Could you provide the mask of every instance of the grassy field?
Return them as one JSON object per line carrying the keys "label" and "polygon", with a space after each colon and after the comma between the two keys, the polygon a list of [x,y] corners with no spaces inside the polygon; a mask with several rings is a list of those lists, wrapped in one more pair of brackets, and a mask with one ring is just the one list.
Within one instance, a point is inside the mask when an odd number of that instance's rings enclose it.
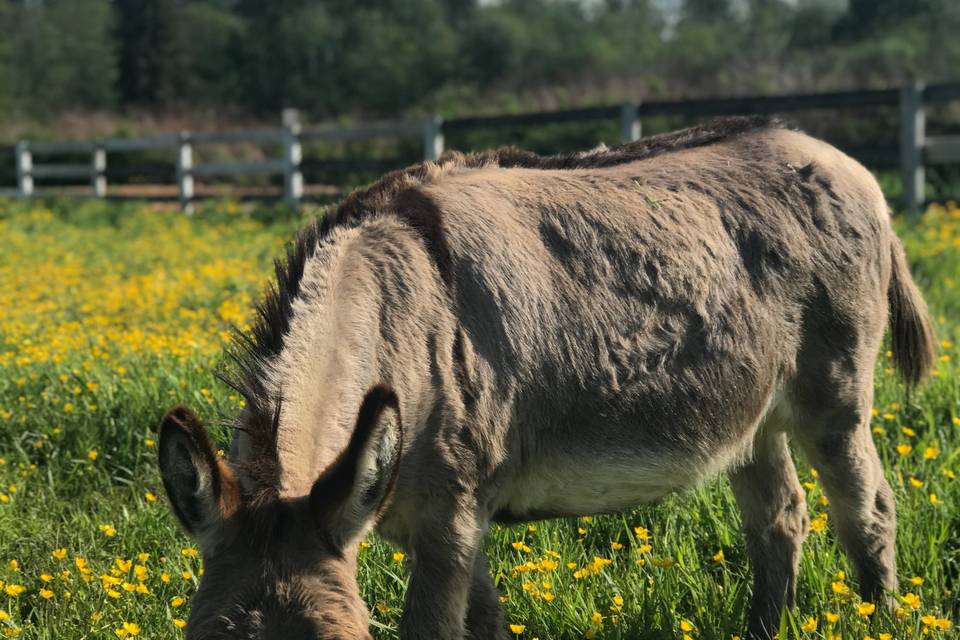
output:
{"label": "grassy field", "polygon": [[[230,323],[243,323],[269,276],[269,265],[299,222],[288,214],[269,222],[226,202],[206,207],[191,219],[170,211],[132,205],[0,203],[0,638],[178,638],[202,568],[194,546],[177,528],[158,479],[154,428],[164,408],[185,401],[207,418],[235,412],[240,401],[213,378]],[[615,638],[728,639],[742,634],[751,581],[735,504],[726,481],[719,478],[691,494],[679,495],[621,516],[561,520],[493,530],[487,548],[513,633],[520,638]],[[784,621],[782,638],[956,638],[951,622],[960,616],[960,376],[957,363],[960,335],[960,209],[934,207],[914,226],[900,226],[919,281],[936,316],[942,349],[934,380],[920,392],[908,397],[883,353],[878,364],[874,435],[899,505],[900,608],[892,614],[859,602],[849,564],[837,547],[815,470],[798,460],[814,527],[803,551],[796,613]],[[373,537],[361,546],[361,582],[378,637],[395,638],[406,578],[402,554]]]}

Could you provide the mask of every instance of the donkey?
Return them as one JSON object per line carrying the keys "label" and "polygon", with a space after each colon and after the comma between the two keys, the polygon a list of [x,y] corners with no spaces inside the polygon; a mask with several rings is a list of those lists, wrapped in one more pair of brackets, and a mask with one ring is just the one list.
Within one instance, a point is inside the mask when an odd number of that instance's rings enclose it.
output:
{"label": "donkey", "polygon": [[770,638],[785,607],[793,605],[799,555],[809,522],[788,444],[790,438],[821,474],[837,534],[855,566],[862,597],[880,603],[896,589],[895,506],[869,431],[875,358],[889,321],[894,361],[908,384],[924,378],[934,358],[932,327],[876,181],[863,166],[824,143],[768,119],[733,118],[608,149],[545,158],[513,148],[472,155],[457,154],[389,174],[301,231],[277,273],[250,335],[239,339],[232,382],[245,398],[227,459],[220,459],[199,418],[182,406],[168,411],[160,426],[159,464],[172,509],[202,550],[205,570],[189,616],[187,638],[322,639],[370,638],[368,614],[356,582],[358,543],[372,528],[409,553],[411,571],[399,632],[402,639],[504,638],[506,626],[483,551],[483,536],[491,523],[621,511],[726,471],[739,506],[755,577],[748,626],[754,637]]}

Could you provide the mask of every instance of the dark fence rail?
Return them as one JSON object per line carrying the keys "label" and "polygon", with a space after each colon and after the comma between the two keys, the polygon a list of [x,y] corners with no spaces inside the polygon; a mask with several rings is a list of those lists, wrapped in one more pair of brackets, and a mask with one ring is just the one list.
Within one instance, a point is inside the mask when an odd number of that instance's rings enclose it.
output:
{"label": "dark fence rail", "polygon": [[[214,132],[186,132],[149,137],[62,142],[21,141],[14,147],[0,149],[3,156],[14,161],[7,168],[0,162],[0,192],[28,197],[56,185],[90,185],[86,193],[70,192],[78,195],[136,197],[135,189],[111,194],[107,185],[167,184],[167,190],[144,190],[144,198],[177,198],[187,208],[192,200],[210,193],[208,189],[197,189],[198,178],[206,182],[226,177],[251,176],[282,183],[282,196],[294,204],[304,198],[304,182],[340,172],[382,172],[408,163],[402,157],[345,159],[304,157],[303,145],[330,144],[378,139],[420,140],[423,160],[436,160],[444,151],[444,134],[561,124],[619,122],[621,143],[639,139],[643,118],[674,116],[691,118],[740,114],[781,114],[827,110],[896,109],[899,113],[899,144],[845,146],[844,150],[873,168],[899,169],[903,180],[903,204],[908,211],[916,211],[925,199],[925,166],[960,163],[960,136],[927,137],[925,107],[960,100],[960,83],[924,85],[912,83],[900,88],[787,95],[650,101],[556,111],[413,121],[383,122],[350,127],[303,128],[295,111],[285,111],[281,128]],[[254,145],[270,156],[252,160],[194,161],[194,147],[208,145]],[[269,188],[258,193],[269,195]]]}

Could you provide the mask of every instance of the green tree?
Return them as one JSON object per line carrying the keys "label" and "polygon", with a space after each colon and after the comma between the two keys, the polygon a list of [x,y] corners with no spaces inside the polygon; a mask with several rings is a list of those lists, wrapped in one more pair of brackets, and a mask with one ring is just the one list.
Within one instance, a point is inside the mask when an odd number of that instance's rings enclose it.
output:
{"label": "green tree", "polygon": [[179,80],[177,71],[179,64],[176,49],[176,15],[181,8],[178,0],[113,0],[117,18],[114,36],[119,54],[117,89],[123,105],[157,105],[169,101],[171,96],[176,95]]}
{"label": "green tree", "polygon": [[714,95],[731,92],[733,86],[743,87],[744,80],[736,70],[736,61],[744,41],[744,20],[735,13],[729,0],[686,0],[682,7],[679,20],[663,50],[666,76],[672,79],[670,93],[676,95]]}
{"label": "green tree", "polygon": [[635,97],[708,95],[892,85],[910,77],[931,80],[954,80],[960,61],[960,2],[953,0],[496,0],[0,0],[0,109],[44,114],[73,108],[222,106],[275,118],[277,110],[292,105],[318,116],[392,117],[441,109],[458,113],[507,104],[523,109]]}
{"label": "green tree", "polygon": [[[13,42],[11,38],[0,38],[0,113],[10,111],[14,103],[13,78]],[[0,4],[0,33],[8,34],[12,33],[16,22],[13,8],[6,4]]]}
{"label": "green tree", "polygon": [[244,25],[240,17],[226,8],[213,3],[193,2],[187,4],[174,14],[170,46],[174,56],[170,67],[179,78],[174,89],[176,98],[187,104],[218,105],[244,103],[237,61],[236,47],[244,35]]}
{"label": "green tree", "polygon": [[429,105],[435,92],[449,82],[454,81],[458,50],[458,37],[447,21],[447,13],[439,0],[388,0],[381,2],[358,2],[347,12],[338,15],[341,38],[341,63],[333,68],[337,82],[342,88],[346,102],[378,116],[388,116],[418,105]]}
{"label": "green tree", "polygon": [[285,107],[295,107],[328,114],[342,99],[341,88],[335,83],[334,68],[342,62],[337,30],[325,4],[303,0],[274,0],[270,2],[245,0],[238,3],[237,11],[243,25],[232,41],[233,58],[238,66],[239,80],[247,107],[258,113],[274,113]]}
{"label": "green tree", "polygon": [[6,44],[9,63],[11,101],[14,108],[43,113],[59,110],[81,108],[106,108],[115,105],[114,89],[116,58],[110,36],[112,25],[112,13],[108,0],[58,0],[45,3],[30,3],[6,12],[9,38]]}

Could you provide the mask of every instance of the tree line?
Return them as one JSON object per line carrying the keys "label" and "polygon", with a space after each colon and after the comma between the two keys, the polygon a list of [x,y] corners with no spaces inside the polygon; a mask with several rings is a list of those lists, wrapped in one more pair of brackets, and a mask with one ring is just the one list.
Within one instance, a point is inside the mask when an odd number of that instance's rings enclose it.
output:
{"label": "tree line", "polygon": [[960,2],[939,0],[0,0],[0,112],[37,117],[65,111],[212,108],[272,118],[281,107],[297,107],[314,117],[378,117],[434,112],[459,114],[660,96],[674,97],[866,87],[894,85],[909,77],[948,81],[960,62]]}

